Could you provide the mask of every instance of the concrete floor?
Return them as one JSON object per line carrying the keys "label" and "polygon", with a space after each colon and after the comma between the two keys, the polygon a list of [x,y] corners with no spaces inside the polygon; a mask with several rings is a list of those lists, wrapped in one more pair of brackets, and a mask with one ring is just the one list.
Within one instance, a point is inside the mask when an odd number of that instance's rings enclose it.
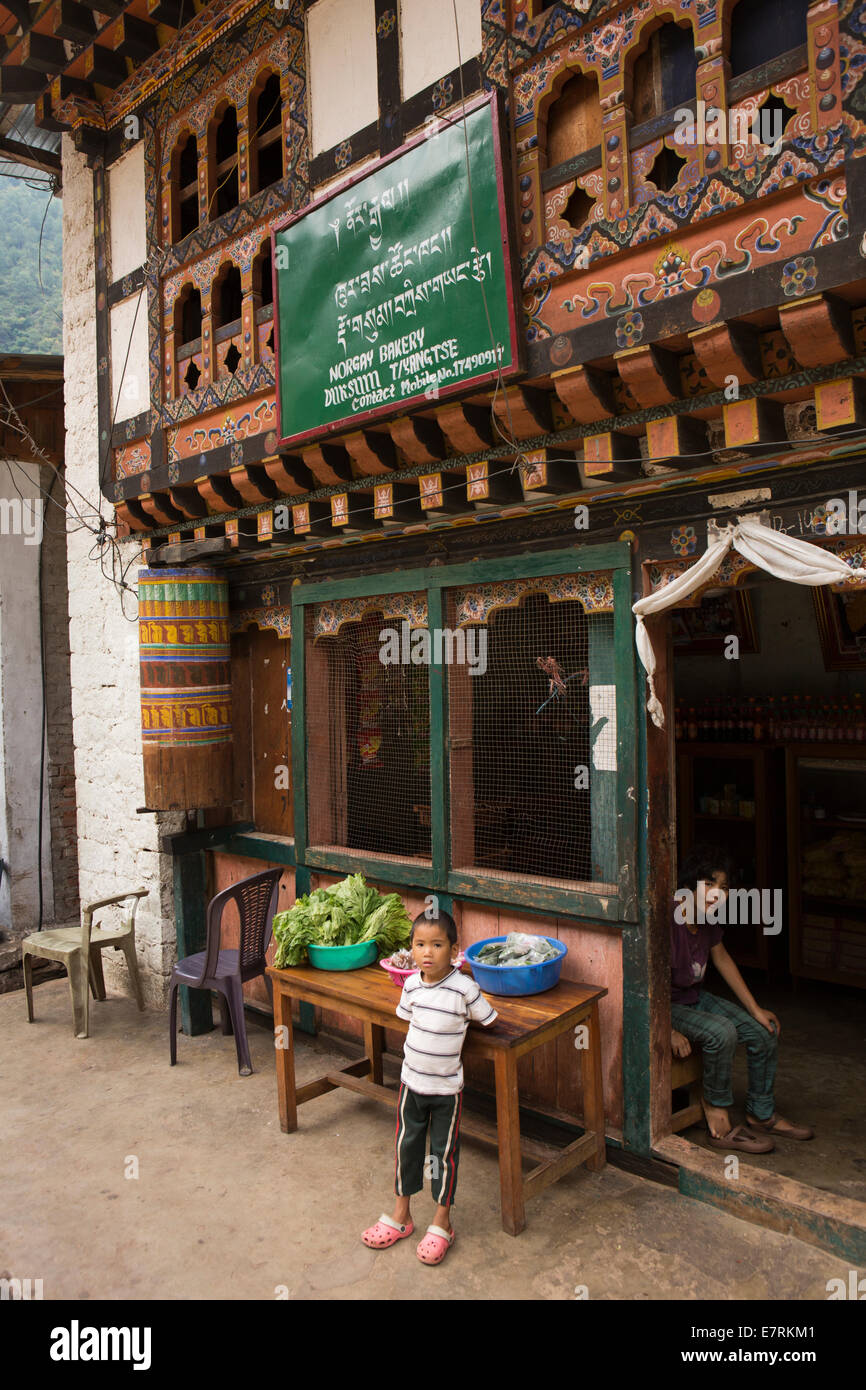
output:
{"label": "concrete floor", "polygon": [[[860,992],[801,980],[795,993],[784,983],[769,986],[761,975],[749,971],[748,985],[761,1005],[776,1013],[782,1026],[775,1092],[777,1107],[786,1118],[812,1125],[816,1137],[809,1142],[778,1141],[772,1154],[749,1156],[748,1163],[845,1197],[866,1202],[866,1115],[863,1102],[866,1095],[866,997]],[[745,1048],[739,1047],[734,1069],[734,1124],[745,1119],[744,1105],[747,1083]],[[708,1148],[706,1128],[703,1124],[681,1131],[684,1138]],[[713,976],[710,992],[731,996],[717,976]]]}
{"label": "concrete floor", "polygon": [[[411,1239],[379,1254],[362,1246],[359,1233],[391,1202],[393,1112],[341,1090],[302,1106],[298,1133],[284,1136],[278,1126],[271,1033],[252,1024],[249,1030],[255,1075],[238,1078],[233,1039],[217,1032],[197,1038],[178,1037],[178,1067],[169,1068],[166,1018],[116,996],[92,1007],[92,1037],[74,1039],[66,980],[53,980],[36,988],[36,1023],[28,1026],[22,993],[0,996],[0,1163],[4,1181],[0,1226],[0,1276],[43,1279],[45,1299],[274,1299],[280,1285],[295,1299],[573,1299],[582,1285],[591,1299],[778,1300],[825,1299],[828,1279],[849,1277],[847,1264],[811,1246],[747,1223],[609,1165],[598,1175],[578,1169],[529,1203],[527,1230],[512,1239],[500,1227],[497,1166],[493,1151],[466,1140],[462,1151],[453,1250],[438,1269],[420,1265]],[[343,1059],[321,1041],[298,1036],[298,1074],[304,1082]],[[432,1219],[432,1204],[428,1196],[415,1207],[416,1226]]]}

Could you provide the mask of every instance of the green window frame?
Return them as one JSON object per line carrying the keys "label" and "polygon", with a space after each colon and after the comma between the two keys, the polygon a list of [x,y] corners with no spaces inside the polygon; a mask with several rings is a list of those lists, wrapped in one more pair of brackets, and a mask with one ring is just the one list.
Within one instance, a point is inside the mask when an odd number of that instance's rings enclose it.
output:
{"label": "green window frame", "polygon": [[[614,923],[639,920],[636,871],[637,808],[636,686],[632,611],[632,558],[629,544],[618,542],[411,570],[397,570],[339,580],[298,584],[292,590],[292,630],[298,637],[293,654],[292,676],[295,704],[292,737],[296,863],[311,869],[337,873],[357,872],[361,867],[369,877],[469,900]],[[305,639],[305,607],[346,598],[367,598],[405,592],[426,591],[429,630],[445,627],[445,592],[455,586],[573,574],[585,571],[610,571],[613,585],[613,659],[616,694],[616,767],[613,806],[617,872],[614,892],[604,893],[547,883],[515,882],[487,870],[482,873],[452,868],[449,851],[447,678],[443,664],[430,663],[431,866],[376,857],[375,853],[310,849],[307,838]]]}

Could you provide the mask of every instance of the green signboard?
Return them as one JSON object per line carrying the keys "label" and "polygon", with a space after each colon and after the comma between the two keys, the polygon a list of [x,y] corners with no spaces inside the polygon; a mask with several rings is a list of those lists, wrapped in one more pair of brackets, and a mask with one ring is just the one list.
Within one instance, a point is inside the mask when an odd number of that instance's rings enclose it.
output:
{"label": "green signboard", "polygon": [[275,229],[273,253],[277,294],[278,404],[282,447],[386,415],[395,415],[520,369],[497,105],[490,97],[382,161],[372,170]]}

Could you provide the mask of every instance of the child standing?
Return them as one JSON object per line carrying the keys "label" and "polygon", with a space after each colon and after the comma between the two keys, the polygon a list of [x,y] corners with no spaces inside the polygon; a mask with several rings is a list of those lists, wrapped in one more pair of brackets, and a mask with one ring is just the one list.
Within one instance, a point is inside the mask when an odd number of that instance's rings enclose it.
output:
{"label": "child standing", "polygon": [[396,1014],[410,1024],[405,1043],[397,1112],[395,1152],[395,1204],[391,1218],[384,1214],[361,1237],[368,1247],[382,1250],[411,1235],[415,1229],[410,1216],[410,1196],[422,1190],[427,1132],[429,1127],[432,1188],[437,1204],[434,1220],[415,1252],[424,1264],[440,1264],[455,1238],[450,1222],[458,1169],[463,1079],[461,1052],[470,1020],[489,1026],[498,1016],[473,979],[465,975],[454,965],[457,941],[456,925],[450,915],[441,910],[433,921],[421,913],[412,925],[411,947],[418,970],[406,979]]}

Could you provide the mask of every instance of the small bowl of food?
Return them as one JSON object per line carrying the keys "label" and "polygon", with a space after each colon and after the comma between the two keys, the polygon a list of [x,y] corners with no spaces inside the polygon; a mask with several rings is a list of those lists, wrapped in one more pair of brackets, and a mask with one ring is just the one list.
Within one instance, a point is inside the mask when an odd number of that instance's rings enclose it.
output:
{"label": "small bowl of food", "polygon": [[[395,985],[401,989],[410,975],[418,971],[411,949],[407,948],[394,953],[390,957],[381,959],[378,964],[387,971]],[[458,969],[465,959],[462,950],[455,961],[455,965]]]}

